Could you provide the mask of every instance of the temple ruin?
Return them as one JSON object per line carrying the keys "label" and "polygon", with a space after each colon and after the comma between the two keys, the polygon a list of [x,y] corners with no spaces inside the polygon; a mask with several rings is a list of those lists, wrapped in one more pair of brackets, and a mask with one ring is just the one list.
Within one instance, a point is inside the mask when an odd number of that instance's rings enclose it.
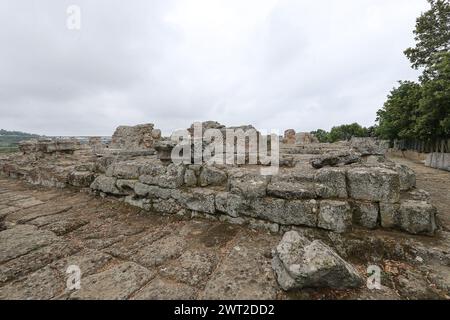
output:
{"label": "temple ruin", "polygon": [[[189,163],[175,164],[170,161],[170,153],[176,143],[167,138],[161,137],[161,131],[154,128],[153,123],[131,127],[121,126],[115,131],[109,144],[102,144],[100,139],[92,138],[85,146],[74,140],[52,140],[46,139],[23,142],[20,146],[21,154],[0,160],[0,170],[4,176],[23,179],[32,184],[61,188],[68,187],[85,189],[102,196],[114,197],[124,202],[154,214],[196,217],[200,216],[238,224],[267,228],[273,232],[287,231],[296,226],[304,226],[342,233],[349,232],[355,227],[368,229],[387,228],[414,234],[433,235],[437,228],[435,207],[431,204],[427,192],[415,188],[415,173],[408,167],[391,162],[384,156],[387,146],[384,142],[366,138],[355,138],[350,141],[331,144],[320,143],[310,134],[297,134],[292,130],[287,130],[279,148],[279,172],[275,175],[260,175],[261,164],[230,164]],[[224,131],[226,127],[216,122],[205,122],[202,129],[213,128]],[[251,126],[241,126],[243,130],[255,129]]]}

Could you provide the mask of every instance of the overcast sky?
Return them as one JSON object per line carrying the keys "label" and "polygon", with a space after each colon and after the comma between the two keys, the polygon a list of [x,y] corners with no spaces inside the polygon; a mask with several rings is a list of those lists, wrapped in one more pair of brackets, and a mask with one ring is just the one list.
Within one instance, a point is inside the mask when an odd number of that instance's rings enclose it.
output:
{"label": "overcast sky", "polygon": [[[0,128],[52,135],[111,135],[116,126],[123,124],[153,123],[167,134],[175,129],[188,127],[195,120],[216,120],[227,125],[252,124],[261,129],[309,131],[319,128],[329,129],[334,125],[355,122],[368,126],[374,123],[377,109],[381,107],[390,89],[401,79],[417,79],[417,72],[412,71],[402,50],[412,45],[415,20],[428,6],[425,0],[166,0],[70,0],[1,0],[0,5]],[[67,7],[74,4],[81,8],[81,30],[67,29]]]}

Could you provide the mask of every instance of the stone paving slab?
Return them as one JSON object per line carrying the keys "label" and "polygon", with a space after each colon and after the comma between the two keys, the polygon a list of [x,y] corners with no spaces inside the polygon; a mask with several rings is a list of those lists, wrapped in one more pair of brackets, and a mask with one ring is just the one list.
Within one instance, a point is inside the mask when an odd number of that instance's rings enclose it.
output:
{"label": "stone paving slab", "polygon": [[[450,261],[446,254],[450,251],[450,234],[443,233],[437,238],[413,237],[406,239],[394,232],[371,232],[371,237],[379,239],[380,247],[376,248],[365,243],[367,236],[364,230],[352,235],[356,239],[322,231],[304,229],[312,236],[330,240],[329,244],[364,272],[366,266],[346,252],[365,252],[359,258],[369,257],[381,262],[387,254],[381,248],[388,243],[409,243],[409,249],[398,250],[402,255],[415,250],[425,261],[423,267],[424,275],[414,272],[405,273],[398,286],[394,280],[386,284],[385,290],[375,293],[363,288],[344,292],[307,290],[294,294],[283,292],[277,284],[271,266],[271,251],[281,239],[281,234],[272,234],[265,230],[256,230],[219,221],[200,219],[187,220],[176,216],[152,215],[113,199],[104,199],[87,194],[68,190],[54,190],[30,186],[20,181],[0,178],[0,211],[4,212],[7,229],[0,232],[0,299],[292,299],[341,299],[362,298],[366,299],[405,298],[417,294],[439,297],[434,289],[420,291],[414,284],[429,282],[442,290],[448,290],[448,280]],[[67,268],[71,265],[79,266],[81,273],[81,290],[67,290]],[[22,204],[22,208],[11,203]]]}

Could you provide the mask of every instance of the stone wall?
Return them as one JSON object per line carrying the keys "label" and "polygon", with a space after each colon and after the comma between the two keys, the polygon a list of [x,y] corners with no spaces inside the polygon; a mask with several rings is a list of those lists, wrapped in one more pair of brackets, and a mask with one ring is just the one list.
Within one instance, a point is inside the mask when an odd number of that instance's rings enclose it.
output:
{"label": "stone wall", "polygon": [[426,194],[414,191],[415,183],[414,173],[406,167],[388,163],[383,165],[373,166],[366,164],[359,164],[346,167],[327,167],[305,171],[304,169],[286,169],[279,176],[262,176],[256,171],[250,168],[198,165],[165,165],[157,159],[118,162],[111,165],[104,174],[98,176],[90,188],[104,195],[113,195],[132,205],[137,206],[147,211],[161,214],[200,215],[242,224],[248,223],[264,225],[272,231],[294,226],[305,226],[319,228],[340,233],[350,231],[356,226],[370,229],[383,228],[394,228],[411,233],[432,235],[436,229],[435,215],[437,210],[430,204]]}
{"label": "stone wall", "polygon": [[[361,140],[332,144],[311,144],[307,146],[291,146],[280,150],[280,159],[291,158],[290,165],[279,167],[279,174],[271,176],[260,175],[260,165],[239,165],[175,164],[148,151],[161,136],[150,124],[133,127],[119,127],[114,134],[112,147],[122,147],[116,152],[96,153],[93,146],[78,149],[79,145],[65,141],[38,141],[21,144],[21,153],[0,160],[0,172],[6,176],[24,179],[30,183],[52,187],[64,187],[85,188],[104,196],[113,196],[131,205],[139,207],[150,213],[190,216],[200,216],[242,224],[265,227],[273,231],[285,230],[297,226],[304,226],[342,233],[359,227],[368,229],[391,228],[415,234],[432,235],[436,229],[436,210],[430,202],[426,192],[415,189],[415,173],[408,167],[391,162],[385,158],[383,146],[371,140]],[[221,124],[207,122],[208,127],[216,127]],[[51,155],[40,158],[40,154]]]}

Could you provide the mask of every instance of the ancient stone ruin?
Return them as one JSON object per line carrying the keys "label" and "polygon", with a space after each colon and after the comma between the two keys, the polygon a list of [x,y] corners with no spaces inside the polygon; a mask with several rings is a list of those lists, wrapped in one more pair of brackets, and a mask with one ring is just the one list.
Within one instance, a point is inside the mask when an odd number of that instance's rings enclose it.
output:
{"label": "ancient stone ruin", "polygon": [[[390,162],[384,156],[385,148],[382,143],[369,139],[355,139],[335,144],[323,144],[308,142],[308,144],[291,144],[296,132],[285,135],[286,144],[280,147],[280,159],[290,159],[281,163],[279,173],[272,176],[262,176],[257,165],[175,164],[170,162],[170,152],[175,142],[161,140],[161,133],[150,124],[131,127],[119,127],[114,133],[110,146],[99,153],[99,142],[97,138],[92,145],[82,146],[75,140],[40,140],[21,143],[22,155],[10,161],[3,161],[1,169],[5,175],[24,179],[34,184],[59,187],[67,186],[89,188],[100,195],[117,197],[130,204],[154,213],[167,214],[212,216],[235,223],[262,225],[273,231],[285,230],[295,226],[305,226],[346,233],[356,226],[370,229],[383,228],[392,228],[411,233],[433,235],[436,229],[436,211],[425,192],[415,189],[415,174],[408,167]],[[203,123],[203,128],[213,128],[224,130],[224,126],[214,122]],[[160,153],[159,158],[155,149]]]}
{"label": "ancient stone ruin", "polygon": [[[276,175],[261,175],[262,164],[173,163],[170,156],[177,142],[161,136],[161,132],[151,124],[132,127],[118,127],[108,145],[98,138],[92,137],[87,144],[81,144],[75,140],[34,140],[20,144],[21,153],[0,159],[0,171],[4,176],[22,179],[32,184],[60,188],[74,188],[88,191],[101,196],[114,198],[141,209],[149,214],[172,215],[183,217],[200,217],[269,230],[274,233],[286,232],[281,243],[274,250],[272,263],[281,287],[286,290],[310,287],[346,288],[361,285],[362,281],[354,269],[330,248],[319,240],[311,241],[293,231],[298,227],[305,227],[342,234],[358,230],[391,229],[406,233],[433,236],[438,227],[436,220],[436,209],[430,202],[429,193],[416,188],[415,173],[406,166],[389,161],[385,156],[387,146],[385,142],[365,138],[331,144],[317,142],[314,136],[286,131],[279,149],[279,169]],[[217,129],[222,132],[228,128],[216,122],[202,123],[202,129]],[[240,126],[231,129],[253,130],[253,126]],[[258,134],[258,145],[263,141]],[[192,135],[193,125],[188,130]],[[329,274],[323,279],[320,274]],[[306,266],[318,265],[311,269]]]}

